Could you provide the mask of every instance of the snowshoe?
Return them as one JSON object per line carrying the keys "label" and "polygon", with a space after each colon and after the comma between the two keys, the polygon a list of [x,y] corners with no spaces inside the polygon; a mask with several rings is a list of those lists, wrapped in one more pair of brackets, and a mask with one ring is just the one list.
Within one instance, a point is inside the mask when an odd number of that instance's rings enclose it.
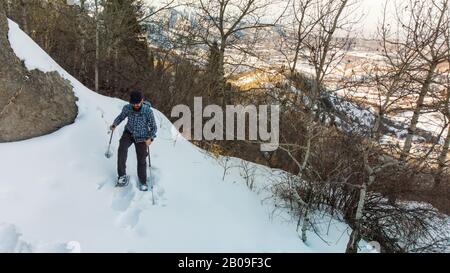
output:
{"label": "snowshoe", "polygon": [[142,191],[148,191],[148,187],[147,183],[139,183],[139,189]]}
{"label": "snowshoe", "polygon": [[116,187],[126,187],[129,183],[129,178],[131,178],[127,175],[123,176],[122,176],[118,178],[116,185]]}

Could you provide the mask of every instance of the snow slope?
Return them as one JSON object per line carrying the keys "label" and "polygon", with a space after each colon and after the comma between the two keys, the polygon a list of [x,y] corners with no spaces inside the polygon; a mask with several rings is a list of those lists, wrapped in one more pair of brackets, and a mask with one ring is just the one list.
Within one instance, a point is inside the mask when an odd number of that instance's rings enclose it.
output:
{"label": "snow slope", "polygon": [[[132,177],[131,185],[124,189],[113,188],[116,175],[117,146],[125,121],[113,136],[113,158],[107,160],[104,155],[109,138],[108,127],[126,102],[100,95],[87,89],[58,65],[13,22],[9,21],[9,39],[17,56],[24,61],[28,69],[39,69],[45,72],[58,71],[60,75],[71,82],[78,100],[79,113],[74,123],[48,135],[24,141],[0,144],[0,252],[340,252],[344,251],[350,230],[342,223],[332,220],[328,233],[321,236],[328,243],[311,233],[307,245],[300,242],[295,223],[285,211],[273,213],[273,204],[261,201],[268,194],[262,189],[270,182],[267,178],[271,170],[256,165],[258,192],[252,191],[248,188],[237,167],[230,169],[222,180],[224,169],[219,162],[181,137],[168,120],[159,111],[154,110],[159,127],[158,138],[151,147],[153,177],[157,183],[156,190],[158,205],[152,206],[150,193],[139,192],[135,186],[137,180],[135,151],[130,146],[128,162],[128,172]],[[241,159],[230,159],[229,164],[241,164]]]}

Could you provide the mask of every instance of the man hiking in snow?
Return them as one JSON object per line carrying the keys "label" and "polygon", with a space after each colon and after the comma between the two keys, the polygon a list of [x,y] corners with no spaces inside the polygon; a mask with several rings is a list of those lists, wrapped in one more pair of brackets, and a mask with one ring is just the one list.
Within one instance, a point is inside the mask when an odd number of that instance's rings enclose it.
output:
{"label": "man hiking in snow", "polygon": [[117,164],[118,178],[117,186],[126,186],[128,183],[128,177],[126,174],[126,165],[128,149],[134,143],[137,157],[137,168],[140,185],[140,189],[144,191],[148,190],[147,182],[146,159],[148,152],[148,146],[151,145],[156,137],[157,128],[150,102],[145,102],[140,91],[133,91],[130,95],[130,103],[124,106],[121,112],[114,121],[110,128],[113,131],[125,118],[129,118],[120,141],[118,152],[118,160]]}

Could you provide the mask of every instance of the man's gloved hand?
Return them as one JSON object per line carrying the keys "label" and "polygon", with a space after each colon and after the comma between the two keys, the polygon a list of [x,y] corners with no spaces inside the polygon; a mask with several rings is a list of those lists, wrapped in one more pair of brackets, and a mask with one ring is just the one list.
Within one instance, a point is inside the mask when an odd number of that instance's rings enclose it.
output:
{"label": "man's gloved hand", "polygon": [[110,130],[113,131],[114,131],[116,127],[117,126],[113,124],[113,125],[110,126]]}

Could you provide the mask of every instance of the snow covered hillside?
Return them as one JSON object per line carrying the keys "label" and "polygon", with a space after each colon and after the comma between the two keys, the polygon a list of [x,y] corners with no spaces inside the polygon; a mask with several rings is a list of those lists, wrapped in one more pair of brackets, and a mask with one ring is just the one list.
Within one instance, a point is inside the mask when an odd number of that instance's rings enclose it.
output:
{"label": "snow covered hillside", "polygon": [[[17,56],[24,61],[28,69],[38,69],[45,72],[56,71],[73,85],[79,112],[74,124],[65,127],[49,135],[18,142],[0,144],[0,252],[339,252],[344,252],[350,231],[346,225],[337,221],[326,221],[321,238],[311,233],[307,244],[302,243],[296,231],[296,222],[291,220],[287,212],[272,213],[274,208],[270,202],[261,202],[268,193],[265,186],[271,181],[267,178],[272,170],[257,165],[256,190],[252,191],[247,187],[238,167],[229,169],[223,180],[224,169],[220,162],[182,138],[165,116],[155,110],[159,128],[157,139],[151,147],[152,165],[151,173],[156,182],[157,206],[152,205],[150,192],[144,193],[137,190],[136,159],[134,148],[130,148],[127,169],[132,178],[130,185],[124,189],[115,189],[117,151],[118,141],[124,126],[124,122],[113,136],[113,157],[108,159],[104,156],[109,138],[108,127],[126,102],[97,94],[87,89],[58,65],[13,22],[9,21],[9,40]],[[241,164],[240,159],[230,159],[230,164]]]}

